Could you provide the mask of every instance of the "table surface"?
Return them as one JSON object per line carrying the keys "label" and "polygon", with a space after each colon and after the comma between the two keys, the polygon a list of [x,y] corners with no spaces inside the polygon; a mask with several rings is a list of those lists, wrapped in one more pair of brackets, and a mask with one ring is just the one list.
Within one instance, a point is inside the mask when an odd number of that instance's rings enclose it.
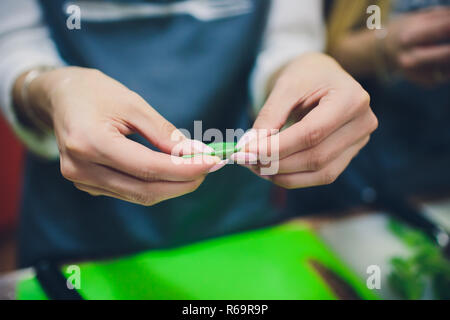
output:
{"label": "table surface", "polygon": [[[394,256],[406,256],[410,253],[408,248],[386,228],[388,216],[382,212],[360,211],[338,216],[322,216],[318,218],[305,218],[297,219],[287,223],[307,223],[312,226],[331,249],[365,282],[368,276],[367,270],[368,266],[375,265],[379,266],[381,271],[381,288],[376,292],[381,299],[395,299],[399,298],[392,292],[387,284],[387,276],[391,270],[389,260]],[[34,276],[35,272],[32,268],[28,268],[0,275],[0,299],[16,299],[16,287],[18,282]],[[450,230],[450,198],[445,200],[435,201],[421,204],[423,210],[427,216],[448,230]]]}

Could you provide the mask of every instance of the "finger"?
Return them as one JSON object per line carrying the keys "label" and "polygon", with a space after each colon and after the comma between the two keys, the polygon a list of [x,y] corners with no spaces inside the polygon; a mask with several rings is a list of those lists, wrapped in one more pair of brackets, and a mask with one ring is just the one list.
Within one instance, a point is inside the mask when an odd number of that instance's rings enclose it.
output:
{"label": "finger", "polygon": [[180,143],[177,144],[172,148],[171,155],[176,156],[190,155],[197,154],[208,154],[213,153],[216,151],[211,147],[207,146],[207,145],[200,141],[188,139],[182,139]]}
{"label": "finger", "polygon": [[422,22],[427,20],[439,18],[446,17],[450,14],[450,8],[446,6],[431,6],[433,7],[424,8],[418,11],[409,14],[417,16],[416,17]]}
{"label": "finger", "polygon": [[146,101],[136,94],[134,95],[131,103],[132,107],[126,109],[126,113],[122,114],[124,121],[131,127],[160,150],[166,153],[171,153],[173,148],[179,143],[186,138],[173,124],[168,121],[153,108],[145,102]]}
{"label": "finger", "polygon": [[92,196],[106,196],[130,202],[130,200],[121,195],[111,192],[105,189],[91,186],[80,183],[74,183],[74,186],[78,189],[85,192],[90,194]]}
{"label": "finger", "polygon": [[91,142],[87,142],[80,139],[67,144],[66,150],[71,156],[107,166],[142,180],[149,181],[163,180],[170,181],[190,181],[208,173],[210,169],[220,162],[220,158],[216,157],[204,156],[185,159],[154,151],[144,146],[121,135],[108,135],[100,133],[96,135],[96,139]]}
{"label": "finger", "polygon": [[[347,90],[338,90],[331,92],[326,96],[320,100],[319,104],[300,121],[276,135],[266,138],[251,141],[246,147],[246,152],[256,154],[260,157],[266,157],[282,159],[294,153],[314,147],[320,143],[339,128],[365,112],[369,109],[370,97],[355,81],[355,88]],[[279,149],[272,150],[272,145],[277,146]]]}
{"label": "finger", "polygon": [[296,189],[329,184],[333,183],[349,164],[353,158],[357,155],[360,149],[360,145],[354,145],[345,152],[337,159],[324,168],[318,171],[287,174],[282,174],[266,177],[277,185],[287,189]]}
{"label": "finger", "polygon": [[422,71],[429,69],[435,70],[447,67],[447,69],[450,64],[450,43],[445,45],[441,45],[425,47],[417,47],[409,50],[400,56],[399,62],[402,69],[407,70],[415,70],[419,69]]}
{"label": "finger", "polygon": [[72,176],[66,172],[65,177],[79,185],[87,186],[93,189],[106,191],[100,194],[102,194],[142,205],[153,205],[162,201],[180,196],[192,192],[198,188],[204,179],[203,177],[193,181],[181,182],[170,182],[166,181],[146,182],[134,178],[113,170],[109,168],[93,164],[87,164],[82,167],[76,166],[79,170]]}
{"label": "finger", "polygon": [[139,199],[140,200],[138,200],[118,194],[114,193],[102,188],[96,187],[94,187],[87,185],[79,183],[73,183],[76,188],[89,194],[92,196],[105,196],[132,203],[138,204],[141,205],[154,205],[152,204],[148,204]]}
{"label": "finger", "polygon": [[264,106],[259,112],[257,117],[253,125],[253,129],[260,131],[260,129],[268,129],[266,130],[275,129],[281,129],[286,122],[292,109],[296,108],[299,104],[298,98],[299,94],[287,92],[286,93],[287,89],[278,89],[281,87],[276,86],[268,98]]}
{"label": "finger", "polygon": [[450,12],[450,10],[437,11],[431,11],[419,16],[415,23],[411,25],[409,30],[406,31],[402,41],[403,46],[409,47],[419,45],[431,44],[444,42],[450,38],[450,19],[448,19]]}
{"label": "finger", "polygon": [[368,142],[369,134],[375,130],[372,120],[373,115],[369,112],[364,117],[365,119],[361,121],[354,121],[346,125],[342,128],[338,130],[327,139],[317,146],[313,148],[293,154],[275,163],[268,164],[277,166],[279,174],[293,173],[297,172],[316,171],[320,170],[336,159],[349,148],[356,144],[361,148]]}
{"label": "finger", "polygon": [[[130,108],[123,108],[123,112],[120,113],[121,119],[118,123],[125,124],[126,129],[121,135],[126,135],[132,132],[137,132],[161,151],[171,154],[174,148],[178,147],[184,140],[188,140],[185,135],[161,115],[137,94],[130,92],[129,97]],[[182,154],[191,154],[194,152],[202,153],[212,152],[213,150],[199,141],[189,140],[191,145],[188,149],[184,149]],[[122,124],[119,129],[124,127]],[[187,148],[188,144],[183,147]],[[187,150],[190,149],[191,153]]]}

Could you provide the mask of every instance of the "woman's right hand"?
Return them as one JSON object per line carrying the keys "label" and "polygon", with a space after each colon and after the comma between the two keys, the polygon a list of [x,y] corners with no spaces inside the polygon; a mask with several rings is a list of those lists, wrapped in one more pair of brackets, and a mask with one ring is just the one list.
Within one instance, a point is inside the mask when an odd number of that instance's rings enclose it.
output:
{"label": "woman's right hand", "polygon": [[[73,182],[76,187],[93,195],[104,195],[147,206],[194,191],[202,182],[208,173],[217,170],[224,165],[218,157],[203,156],[199,162],[178,157],[176,162],[171,154],[174,147],[181,147],[183,155],[208,151],[208,147],[200,142],[187,139],[173,126],[139,96],[121,84],[97,70],[73,67],[58,69],[44,73],[31,82],[28,91],[30,105],[37,113],[45,114],[53,126],[60,153],[60,165],[62,176]],[[135,132],[144,137],[162,152],[156,152],[126,137]]]}
{"label": "woman's right hand", "polygon": [[427,86],[438,84],[446,82],[450,79],[450,7],[437,7],[417,12],[405,14],[392,22],[387,28],[387,35],[383,42],[383,46],[387,61],[390,66],[400,71],[405,77],[414,82]]}

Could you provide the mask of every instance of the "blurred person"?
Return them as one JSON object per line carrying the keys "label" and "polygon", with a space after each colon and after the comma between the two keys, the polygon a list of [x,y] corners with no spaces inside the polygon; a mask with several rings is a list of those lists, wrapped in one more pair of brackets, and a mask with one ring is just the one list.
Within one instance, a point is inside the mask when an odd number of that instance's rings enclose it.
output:
{"label": "blurred person", "polygon": [[[328,16],[328,33],[327,50],[348,71],[359,80],[372,97],[372,106],[380,122],[380,127],[372,137],[371,142],[352,163],[350,167],[333,185],[307,190],[301,193],[294,191],[289,196],[289,207],[298,210],[299,205],[306,212],[313,212],[348,209],[377,202],[380,193],[391,194],[395,197],[406,197],[415,194],[443,192],[450,190],[450,127],[450,0],[397,0],[363,1],[339,0],[330,2]],[[369,30],[367,20],[373,12],[366,12],[369,5],[378,5],[381,11],[382,29]]]}
{"label": "blurred person", "polygon": [[[5,115],[17,134],[31,151],[27,157],[19,239],[19,264],[23,267],[44,259],[59,261],[111,256],[176,245],[273,223],[283,218],[270,201],[269,194],[273,183],[289,188],[300,188],[333,182],[368,140],[378,123],[369,106],[369,95],[333,59],[321,53],[324,43],[321,1],[291,0],[264,1],[258,0],[197,1],[72,1],[68,8],[65,1],[8,0],[0,2],[0,102]],[[280,172],[261,180],[257,165],[250,168],[225,166],[226,162],[212,157],[199,163],[174,164],[170,155],[175,143],[172,138],[178,127],[192,131],[194,120],[201,120],[203,128],[232,128],[281,129],[294,109],[303,109],[304,118],[279,134]],[[249,141],[235,159],[259,158],[258,141]],[[264,105],[252,126],[246,110],[251,101],[257,107]],[[184,138],[188,154],[206,149],[204,144]],[[71,16],[78,7],[81,19],[80,28],[69,28]],[[194,6],[203,8],[203,15],[190,11]]]}
{"label": "blurred person", "polygon": [[[350,73],[360,78],[378,76],[385,76],[396,77],[397,82],[410,82],[422,87],[427,88],[448,84],[450,77],[450,0],[397,0],[385,1],[362,1],[349,10],[350,1],[335,1],[335,9],[330,18],[328,50]],[[352,21],[344,18],[348,15],[351,20],[352,11],[363,13],[367,19],[366,8],[372,3],[378,3],[384,19],[384,26],[377,30],[370,30],[362,18],[360,29],[354,29],[355,25],[350,25]],[[386,86],[391,84],[385,80]]]}

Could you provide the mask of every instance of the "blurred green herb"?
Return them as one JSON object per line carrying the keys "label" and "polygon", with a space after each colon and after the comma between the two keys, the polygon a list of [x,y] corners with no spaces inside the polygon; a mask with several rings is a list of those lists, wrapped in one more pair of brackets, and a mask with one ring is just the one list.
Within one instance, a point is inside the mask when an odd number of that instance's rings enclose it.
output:
{"label": "blurred green herb", "polygon": [[392,219],[389,222],[389,229],[407,245],[411,248],[413,252],[411,256],[406,258],[402,257],[395,257],[391,259],[392,271],[388,278],[389,284],[396,293],[401,297],[405,299],[419,299],[423,296],[427,281],[431,281],[434,297],[436,299],[450,299],[450,263],[443,255],[438,247],[425,235],[421,232],[415,230],[396,220]]}

